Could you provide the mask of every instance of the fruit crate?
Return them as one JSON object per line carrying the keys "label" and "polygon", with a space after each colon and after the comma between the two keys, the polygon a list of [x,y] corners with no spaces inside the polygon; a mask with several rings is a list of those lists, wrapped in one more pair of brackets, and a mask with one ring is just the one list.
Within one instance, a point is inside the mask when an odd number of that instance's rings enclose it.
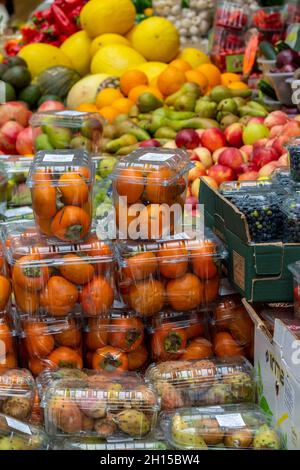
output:
{"label": "fruit crate", "polygon": [[228,259],[222,264],[237,291],[249,301],[276,302],[288,302],[293,300],[293,283],[292,276],[288,269],[288,265],[300,259],[300,243],[290,243],[286,244],[281,242],[257,243],[251,242],[249,230],[245,215],[238,210],[233,204],[203,181],[201,182],[199,199],[204,204],[205,222],[222,240],[227,248],[229,255]]}

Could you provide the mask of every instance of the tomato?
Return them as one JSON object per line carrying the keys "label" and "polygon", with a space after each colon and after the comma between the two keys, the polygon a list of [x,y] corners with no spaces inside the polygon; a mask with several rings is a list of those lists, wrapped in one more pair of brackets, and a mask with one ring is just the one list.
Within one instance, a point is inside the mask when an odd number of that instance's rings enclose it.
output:
{"label": "tomato", "polygon": [[128,353],[128,370],[132,371],[140,369],[146,362],[148,358],[148,351],[144,343],[143,343],[139,345],[137,349]]}
{"label": "tomato", "polygon": [[78,174],[74,172],[69,172],[61,175],[58,183],[59,189],[61,193],[64,205],[79,206],[83,206],[87,201],[89,197],[89,189],[86,183],[82,177]]}
{"label": "tomato", "polygon": [[199,337],[190,342],[186,349],[186,350],[181,357],[181,360],[185,360],[200,359],[208,358],[213,356],[213,348],[211,343],[207,339],[200,337]]}
{"label": "tomato", "polygon": [[21,257],[17,260],[13,268],[13,272],[12,274],[14,282],[24,289],[33,292],[41,290],[46,284],[49,278],[49,271],[47,266],[42,264],[43,262],[39,254],[32,254]]}
{"label": "tomato", "polygon": [[79,240],[85,237],[88,233],[90,226],[91,220],[89,215],[82,208],[75,206],[66,206],[58,212],[53,219],[51,225],[52,234],[61,240],[65,241],[74,242]]}
{"label": "tomato", "polygon": [[110,346],[106,346],[96,350],[93,356],[92,363],[93,369],[111,372],[118,371],[120,372],[128,369],[128,358],[126,354],[118,348],[114,348]]}
{"label": "tomato", "polygon": [[46,310],[48,314],[58,317],[65,316],[72,311],[78,299],[78,292],[76,286],[62,277],[60,276],[52,276],[49,281],[44,290],[40,296],[40,305]]}
{"label": "tomato", "polygon": [[142,322],[139,318],[122,318],[118,319],[114,319],[111,321],[109,339],[109,344],[112,346],[117,347],[127,352],[136,350],[140,345],[144,338],[144,326]]}
{"label": "tomato", "polygon": [[71,253],[63,256],[63,265],[59,268],[61,275],[65,277],[69,281],[75,284],[79,284],[80,285],[85,284],[91,281],[94,275],[94,269],[93,265],[89,263],[76,254]]}
{"label": "tomato", "polygon": [[174,360],[179,358],[183,354],[186,347],[187,342],[186,331],[184,328],[178,328],[170,323],[166,323],[156,328],[151,338],[151,349],[155,359],[161,361]]}
{"label": "tomato", "polygon": [[114,300],[114,293],[113,289],[109,283],[103,276],[94,277],[92,281],[84,286],[82,290],[81,298],[81,302],[84,314],[88,316],[97,316],[107,314],[112,305]]}
{"label": "tomato", "polygon": [[78,352],[68,347],[61,346],[54,350],[47,358],[50,362],[60,367],[76,368],[81,369],[83,365],[82,357],[80,356]]}

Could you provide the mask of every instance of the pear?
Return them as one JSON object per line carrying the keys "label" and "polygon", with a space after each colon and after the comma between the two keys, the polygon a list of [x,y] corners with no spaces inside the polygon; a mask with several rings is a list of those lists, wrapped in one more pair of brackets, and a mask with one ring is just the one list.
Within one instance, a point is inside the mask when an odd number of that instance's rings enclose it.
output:
{"label": "pear", "polygon": [[183,85],[177,92],[171,95],[165,100],[165,104],[169,106],[174,106],[177,99],[184,95],[189,94],[195,95],[195,99],[197,99],[201,96],[201,92],[200,88],[197,84],[188,82]]}
{"label": "pear", "polygon": [[47,134],[49,141],[53,148],[58,149],[66,149],[70,148],[70,143],[72,136],[72,134],[71,129],[61,127],[51,126],[45,126],[45,130]]}
{"label": "pear", "polygon": [[75,149],[81,149],[86,150],[90,152],[92,149],[92,144],[90,140],[83,136],[77,136],[72,139],[70,143],[70,148]]}
{"label": "pear", "polygon": [[200,117],[209,118],[215,118],[217,113],[217,104],[214,102],[205,101],[200,99],[201,100],[198,100],[196,104],[195,111]]}
{"label": "pear", "polygon": [[176,111],[194,111],[196,103],[196,98],[194,94],[186,94],[176,99],[174,106]]}
{"label": "pear", "polygon": [[82,135],[88,139],[93,139],[93,137],[96,133],[98,134],[102,133],[103,128],[103,124],[102,123],[99,119],[95,118],[89,118],[91,119],[86,119],[81,126],[80,130]]}
{"label": "pear", "polygon": [[175,138],[177,134],[172,128],[164,126],[164,127],[159,128],[155,133],[154,137],[160,139],[166,139],[170,140],[175,139]]}
{"label": "pear", "polygon": [[49,150],[53,150],[54,149],[52,145],[51,145],[48,137],[46,134],[42,133],[43,134],[38,135],[35,140],[35,146],[37,151]]}
{"label": "pear", "polygon": [[215,103],[220,103],[221,101],[232,97],[230,89],[224,86],[220,85],[216,86],[211,90],[209,97],[210,95],[211,100],[217,102]]}
{"label": "pear", "polygon": [[107,178],[112,172],[117,162],[117,159],[114,157],[106,157],[101,160],[100,161],[98,167],[98,174],[103,178]]}
{"label": "pear", "polygon": [[147,92],[145,92],[140,95],[137,102],[137,105],[139,109],[142,113],[147,113],[155,110],[156,109],[161,108],[163,104],[164,103],[151,93]]}

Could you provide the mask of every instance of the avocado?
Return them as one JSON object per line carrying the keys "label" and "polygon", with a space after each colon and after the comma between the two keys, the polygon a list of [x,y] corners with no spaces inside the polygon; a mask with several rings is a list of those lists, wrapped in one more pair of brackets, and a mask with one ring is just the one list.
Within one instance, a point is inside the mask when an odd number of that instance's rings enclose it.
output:
{"label": "avocado", "polygon": [[[5,82],[1,80],[0,82],[0,86],[2,84],[4,84],[5,88],[5,102],[12,101],[16,100],[16,93],[13,87],[13,86],[8,83],[5,83]],[[0,99],[2,102],[2,96]]]}
{"label": "avocado", "polygon": [[8,69],[9,68],[7,64],[3,63],[1,63],[0,66],[0,78],[2,78],[2,76]]}
{"label": "avocado", "polygon": [[8,69],[3,75],[2,77],[3,81],[4,81],[10,84],[15,88],[20,90],[26,87],[30,84],[31,80],[31,75],[29,71],[26,67],[19,65],[13,67]]}
{"label": "avocado", "polygon": [[18,98],[21,101],[25,101],[23,102],[27,103],[30,108],[34,108],[37,107],[37,104],[42,95],[40,88],[36,85],[29,85],[20,92]]}
{"label": "avocado", "polygon": [[16,56],[12,57],[9,57],[7,58],[5,63],[10,67],[16,66],[18,65],[22,66],[27,67],[27,64],[25,60],[20,57]]}

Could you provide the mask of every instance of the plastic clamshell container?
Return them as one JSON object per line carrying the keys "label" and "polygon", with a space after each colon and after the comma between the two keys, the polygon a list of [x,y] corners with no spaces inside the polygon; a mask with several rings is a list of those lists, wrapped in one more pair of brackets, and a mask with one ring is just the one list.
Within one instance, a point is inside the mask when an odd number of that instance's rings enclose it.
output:
{"label": "plastic clamshell container", "polygon": [[275,450],[282,449],[282,442],[278,432],[268,423],[269,417],[261,411],[257,405],[225,405],[221,407],[193,408],[182,409],[174,412],[171,416],[164,416],[167,423],[161,422],[166,426],[168,442],[176,449],[203,449],[232,449]]}
{"label": "plastic clamshell container", "polygon": [[[85,438],[87,439],[69,439],[64,441],[63,445],[63,449],[67,450],[108,451],[126,451],[130,450],[151,451],[161,451],[168,450],[170,447],[166,442],[157,440],[136,441],[132,440],[126,440],[122,442],[102,442],[97,439],[89,438],[91,439]],[[62,448],[60,446],[58,450]]]}
{"label": "plastic clamshell container", "polygon": [[119,276],[118,287],[122,301],[139,315],[143,317],[148,317],[158,313],[167,305],[172,309],[180,312],[193,310],[199,308],[205,308],[218,298],[220,277],[219,270],[221,260],[227,257],[227,252],[219,239],[207,230],[202,240],[195,238],[195,234],[186,232],[179,235],[174,239],[156,242],[136,242],[119,240],[116,244],[116,248],[119,267]]}
{"label": "plastic clamshell container", "polygon": [[112,195],[112,182],[111,175],[115,166],[118,161],[117,158],[109,155],[105,156],[101,155],[102,156],[96,156],[92,158],[95,169],[95,181],[93,191],[93,216],[97,221],[102,222],[106,219],[109,213],[113,210]]}
{"label": "plastic clamshell container", "polygon": [[27,423],[4,414],[0,414],[0,450],[16,451],[49,450],[50,446],[49,440],[42,428]]}
{"label": "plastic clamshell container", "polygon": [[[136,150],[126,157],[119,160],[115,167],[111,177],[113,181],[113,200],[116,211],[116,225],[123,238],[161,239],[164,234],[172,234],[174,224],[183,220],[183,209],[188,183],[188,172],[192,166],[187,152],[180,149],[144,149]],[[140,235],[130,233],[130,221],[139,215],[141,222]],[[178,210],[172,212],[170,219],[164,220],[163,204]],[[152,221],[157,219],[157,225]]]}
{"label": "plastic clamshell container", "polygon": [[284,105],[289,106],[293,106],[292,97],[292,92],[291,83],[287,80],[292,79],[294,74],[289,72],[270,72],[266,74],[266,76],[270,82],[276,93],[278,100]]}
{"label": "plastic clamshell container", "polygon": [[146,380],[151,381],[161,397],[161,406],[162,410],[170,410],[183,407],[196,406],[210,406],[229,403],[254,402],[256,388],[253,368],[248,360],[242,357],[233,357],[231,358],[216,358],[196,360],[174,361],[168,361],[157,364],[150,365],[145,375]]}
{"label": "plastic clamshell container", "polygon": [[264,191],[269,191],[272,187],[272,182],[268,180],[264,180],[260,181],[231,181],[225,182],[220,185],[220,191],[224,196],[228,198],[233,196],[237,196],[240,194],[254,193]]}
{"label": "plastic clamshell container", "polygon": [[228,2],[222,0],[218,2],[217,7],[215,18],[215,26],[217,26],[237,30],[243,30],[247,27],[248,23],[248,12],[246,8],[242,5],[232,2]]}
{"label": "plastic clamshell container", "polygon": [[115,438],[121,440],[127,437],[138,439],[142,439],[149,435],[155,429],[159,408],[159,400],[155,391],[150,384],[145,383],[137,374],[108,374],[104,372],[86,371],[86,377],[81,379],[62,379],[53,383],[45,392],[42,402],[44,408],[45,428],[48,435],[57,437],[69,435],[81,437],[91,437],[96,436],[100,438],[109,440]]}
{"label": "plastic clamshell container", "polygon": [[271,182],[274,184],[279,186],[290,187],[292,186],[292,182],[290,168],[288,167],[280,167],[282,168],[277,168],[272,172],[271,177]]}
{"label": "plastic clamshell container", "polygon": [[123,365],[125,369],[132,370],[139,370],[148,364],[149,356],[148,349],[145,344],[146,336],[145,326],[141,318],[137,317],[135,313],[118,313],[112,310],[110,314],[107,318],[84,318],[83,335],[87,366],[91,369],[98,369],[100,364],[103,369],[108,371],[119,370]]}
{"label": "plastic clamshell container", "polygon": [[148,327],[148,332],[150,339],[152,359],[157,362],[172,360],[184,360],[188,358],[197,359],[203,357],[204,353],[206,358],[213,356],[213,348],[211,343],[206,339],[207,331],[207,322],[204,312],[192,311],[183,313],[170,311],[164,311],[151,319],[151,323]]}
{"label": "plastic clamshell container", "polygon": [[73,314],[81,313],[86,316],[96,317],[107,314],[114,301],[114,256],[110,244],[99,240],[93,230],[85,241],[75,244],[59,242],[54,244],[47,237],[41,236],[34,224],[29,222],[25,224],[10,224],[6,226],[6,243],[10,245],[7,251],[7,258],[11,267],[15,300],[19,313],[31,316],[45,316],[58,318]]}
{"label": "plastic clamshell container", "polygon": [[[26,185],[26,181],[33,158],[31,157],[5,155],[0,155],[0,168],[4,170],[7,176],[6,196],[7,208],[10,209],[31,205],[31,196],[30,189]],[[0,189],[1,187],[1,181],[0,183]]]}
{"label": "plastic clamshell container", "polygon": [[257,59],[257,63],[260,71],[265,74],[269,73],[275,66],[276,62],[275,60],[269,60],[262,57],[260,57]]}
{"label": "plastic clamshell container", "polygon": [[39,318],[35,320],[26,318],[22,318],[20,328],[21,328],[20,341],[22,360],[34,376],[40,374],[45,368],[69,367],[81,369],[83,366],[81,324],[80,319],[70,317],[57,319],[49,318]]}
{"label": "plastic clamshell container", "polygon": [[17,367],[18,363],[17,356],[17,334],[13,320],[11,316],[7,312],[3,312],[0,316],[0,374],[2,370],[13,369]]}
{"label": "plastic clamshell container", "polygon": [[42,151],[37,153],[30,168],[27,184],[31,189],[32,203],[36,223],[42,233],[50,237],[54,237],[63,241],[76,242],[83,239],[89,232],[92,220],[92,195],[94,179],[94,166],[87,152],[82,150],[62,150],[60,151]]}
{"label": "plastic clamshell container", "polygon": [[293,275],[293,279],[294,291],[293,289],[294,297],[294,313],[296,318],[300,318],[300,261],[296,261],[298,262],[289,265],[288,268],[291,272]]}
{"label": "plastic clamshell container", "polygon": [[222,72],[235,70],[236,73],[242,71],[243,60],[246,44],[244,31],[242,30],[227,28],[216,26],[213,30],[211,44],[211,56],[214,63]]}
{"label": "plastic clamshell container", "polygon": [[[297,322],[298,324],[299,320],[295,320],[293,308],[291,308],[291,304],[273,304],[267,305],[262,308],[259,312],[259,316],[262,318],[273,337],[275,322],[276,318],[287,325],[287,326],[296,322]],[[299,330],[299,327],[300,322],[297,326]]]}
{"label": "plastic clamshell container", "polygon": [[286,146],[286,147],[288,151],[290,164],[290,171],[292,180],[297,183],[300,183],[300,138],[295,138],[290,140]]}
{"label": "plastic clamshell container", "polygon": [[299,189],[299,193],[292,194],[284,200],[281,208],[283,215],[283,242],[288,243],[300,243],[300,187]]}
{"label": "plastic clamshell container", "polygon": [[239,197],[232,197],[231,201],[246,217],[252,242],[257,243],[280,241],[282,237],[282,223],[283,217],[280,208],[282,200],[282,196],[274,191],[262,192],[258,193],[249,193]]}
{"label": "plastic clamshell container", "polygon": [[268,33],[271,32],[278,32],[282,31],[285,27],[287,14],[286,9],[282,6],[270,6],[266,7],[258,7],[254,12],[252,18],[252,22],[253,26],[257,28],[259,31]]}
{"label": "plastic clamshell container", "polygon": [[14,418],[24,421],[28,421],[31,417],[36,389],[36,384],[30,372],[25,369],[11,369],[1,370],[0,368],[0,408],[1,412]]}
{"label": "plastic clamshell container", "polygon": [[30,120],[30,124],[33,129],[34,148],[35,152],[51,149],[55,150],[74,149],[82,149],[92,154],[100,154],[104,120],[99,113],[89,113],[77,111],[65,110],[60,111],[50,111],[34,113]]}

